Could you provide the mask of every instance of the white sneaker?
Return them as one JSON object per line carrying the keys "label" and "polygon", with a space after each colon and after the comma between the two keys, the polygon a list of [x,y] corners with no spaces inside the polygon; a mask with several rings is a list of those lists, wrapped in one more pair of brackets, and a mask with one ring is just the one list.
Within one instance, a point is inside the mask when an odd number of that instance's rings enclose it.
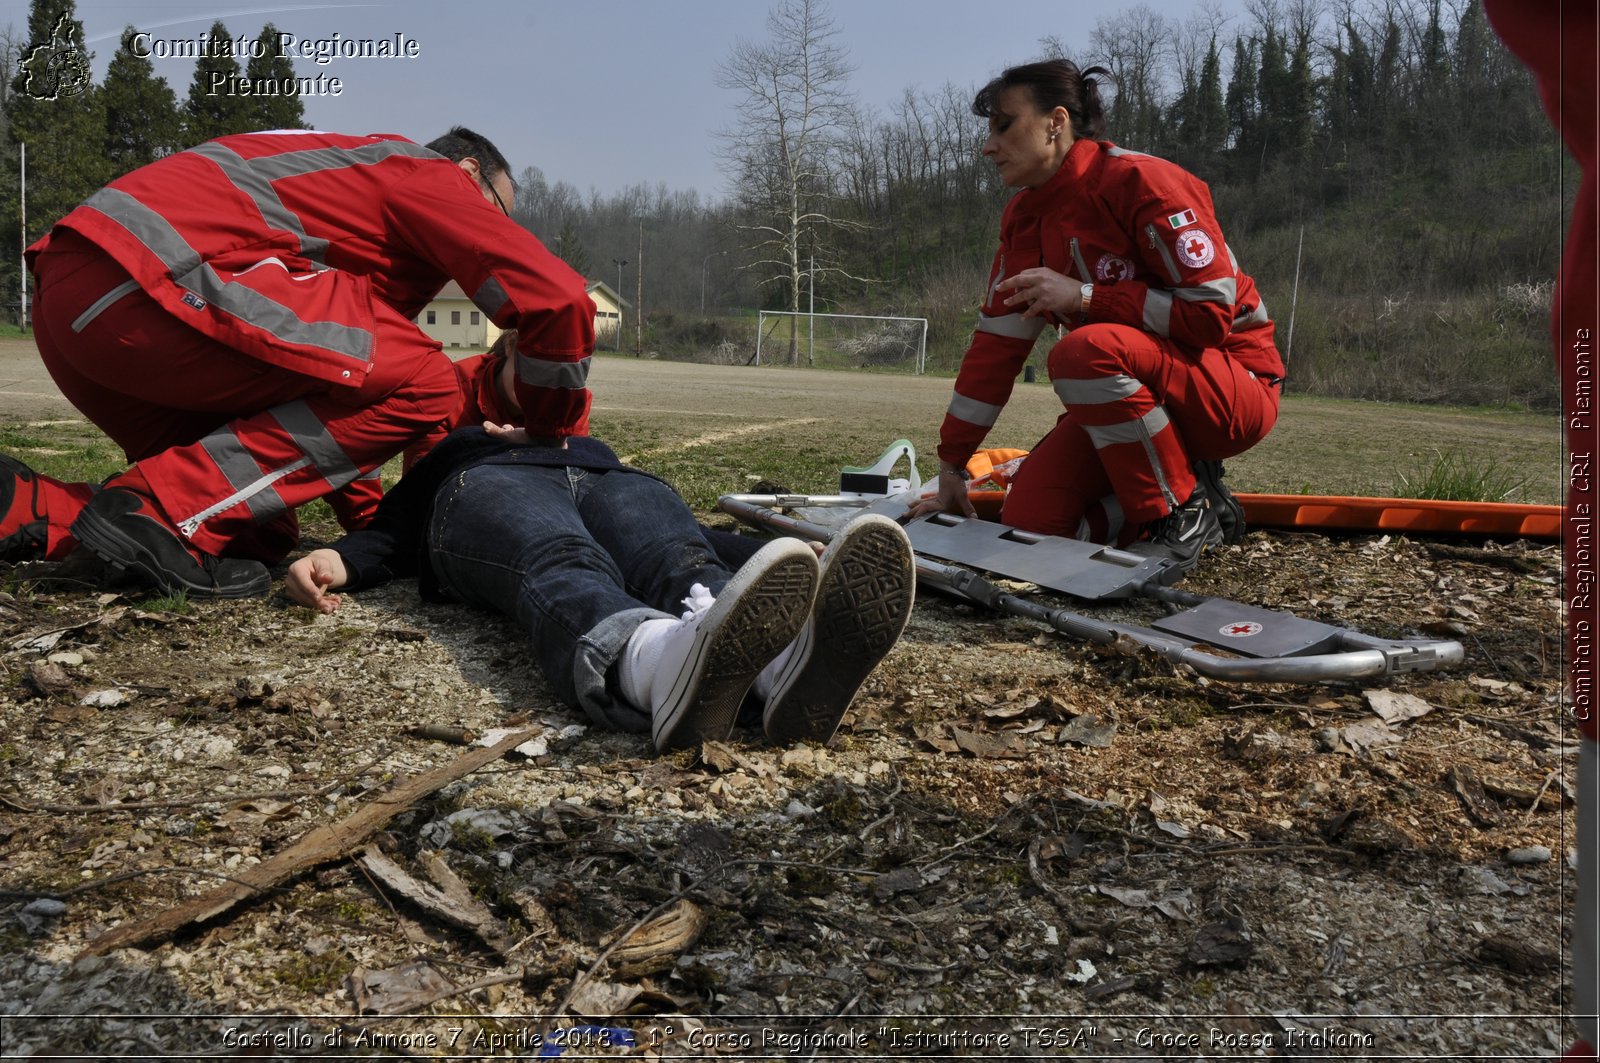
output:
{"label": "white sneaker", "polygon": [[812,548],[791,538],[768,543],[741,568],[715,598],[697,583],[684,603],[688,607],[679,621],[662,618],[643,622],[625,647],[619,661],[618,680],[625,698],[651,714],[654,744],[659,751],[689,747],[706,740],[724,741],[733,729],[740,705],[757,674],[792,641],[808,616],[817,589],[819,565]]}
{"label": "white sneaker", "polygon": [[795,641],[758,677],[756,692],[766,694],[764,730],[769,741],[780,746],[803,740],[825,742],[833,735],[861,684],[896,643],[910,616],[915,595],[915,559],[909,539],[895,520],[869,513],[854,520],[835,535],[822,555],[820,580],[813,610]]}

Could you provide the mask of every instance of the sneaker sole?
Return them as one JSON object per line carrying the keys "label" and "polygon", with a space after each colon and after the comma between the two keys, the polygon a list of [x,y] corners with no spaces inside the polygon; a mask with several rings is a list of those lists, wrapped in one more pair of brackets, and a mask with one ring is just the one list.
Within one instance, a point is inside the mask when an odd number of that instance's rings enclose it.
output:
{"label": "sneaker sole", "polygon": [[823,569],[806,644],[798,647],[782,673],[775,677],[764,718],[765,737],[776,746],[802,741],[825,742],[832,737],[862,684],[896,643],[910,618],[915,596],[915,556],[901,526],[885,517],[872,515],[855,520],[839,534],[822,556]]}
{"label": "sneaker sole", "polygon": [[195,599],[230,599],[264,596],[271,587],[271,576],[264,566],[258,577],[238,586],[226,588],[197,584],[176,577],[160,565],[151,552],[105,517],[87,506],[72,523],[71,531],[78,542],[118,572],[131,571],[151,583],[164,593],[172,594],[180,591]]}
{"label": "sneaker sole", "polygon": [[771,544],[744,566],[723,589],[701,623],[676,682],[655,712],[654,744],[662,752],[695,746],[704,741],[725,741],[732,732],[742,703],[757,674],[794,639],[809,615],[817,588],[818,566],[810,548],[789,539],[786,546],[775,552]]}

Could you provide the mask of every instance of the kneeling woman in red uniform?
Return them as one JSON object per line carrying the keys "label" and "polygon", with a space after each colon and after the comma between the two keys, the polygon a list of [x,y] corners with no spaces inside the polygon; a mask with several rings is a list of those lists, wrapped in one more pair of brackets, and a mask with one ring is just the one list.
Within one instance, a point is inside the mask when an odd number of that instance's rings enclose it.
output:
{"label": "kneeling woman in red uniform", "polygon": [[979,91],[972,108],[990,124],[983,150],[1006,185],[1020,190],[1004,209],[1000,243],[974,338],[964,358],[941,431],[939,495],[913,511],[971,512],[965,493],[965,464],[995,422],[1038,335],[1048,323],[1068,330],[1048,355],[1048,376],[1067,410],[1018,471],[1003,511],[1003,523],[1032,531],[1129,546],[1133,551],[1174,559],[1186,569],[1238,522],[1237,505],[1220,485],[1219,461],[1259,443],[1275,423],[1284,368],[1273,342],[1273,325],[1251,278],[1240,269],[1224,240],[1206,184],[1172,163],[1104,141],[1104,118],[1093,68],[1085,73],[1069,60],[1054,60],[1010,68]]}

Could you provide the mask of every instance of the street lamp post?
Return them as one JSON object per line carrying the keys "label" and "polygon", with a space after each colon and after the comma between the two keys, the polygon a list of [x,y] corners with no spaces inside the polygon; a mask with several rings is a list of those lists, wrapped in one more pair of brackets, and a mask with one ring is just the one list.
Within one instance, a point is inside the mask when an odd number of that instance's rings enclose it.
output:
{"label": "street lamp post", "polygon": [[711,252],[704,257],[702,267],[702,278],[700,308],[701,316],[704,317],[706,312],[706,291],[707,269],[710,258],[728,253],[728,249]]}
{"label": "street lamp post", "polygon": [[623,286],[623,268],[628,264],[628,260],[614,257],[613,262],[618,267],[618,284],[616,293],[618,298],[618,312],[614,338],[614,348],[618,353],[621,349],[622,319],[622,309],[621,305]]}

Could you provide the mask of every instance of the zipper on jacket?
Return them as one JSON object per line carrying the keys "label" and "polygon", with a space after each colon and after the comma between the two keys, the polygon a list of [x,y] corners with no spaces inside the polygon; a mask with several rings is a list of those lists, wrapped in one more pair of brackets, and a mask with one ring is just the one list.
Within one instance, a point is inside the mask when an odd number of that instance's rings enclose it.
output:
{"label": "zipper on jacket", "polygon": [[1160,240],[1154,223],[1147,223],[1146,230],[1151,248],[1158,251],[1169,272],[1174,284],[1182,284],[1182,277],[1168,247]]}

